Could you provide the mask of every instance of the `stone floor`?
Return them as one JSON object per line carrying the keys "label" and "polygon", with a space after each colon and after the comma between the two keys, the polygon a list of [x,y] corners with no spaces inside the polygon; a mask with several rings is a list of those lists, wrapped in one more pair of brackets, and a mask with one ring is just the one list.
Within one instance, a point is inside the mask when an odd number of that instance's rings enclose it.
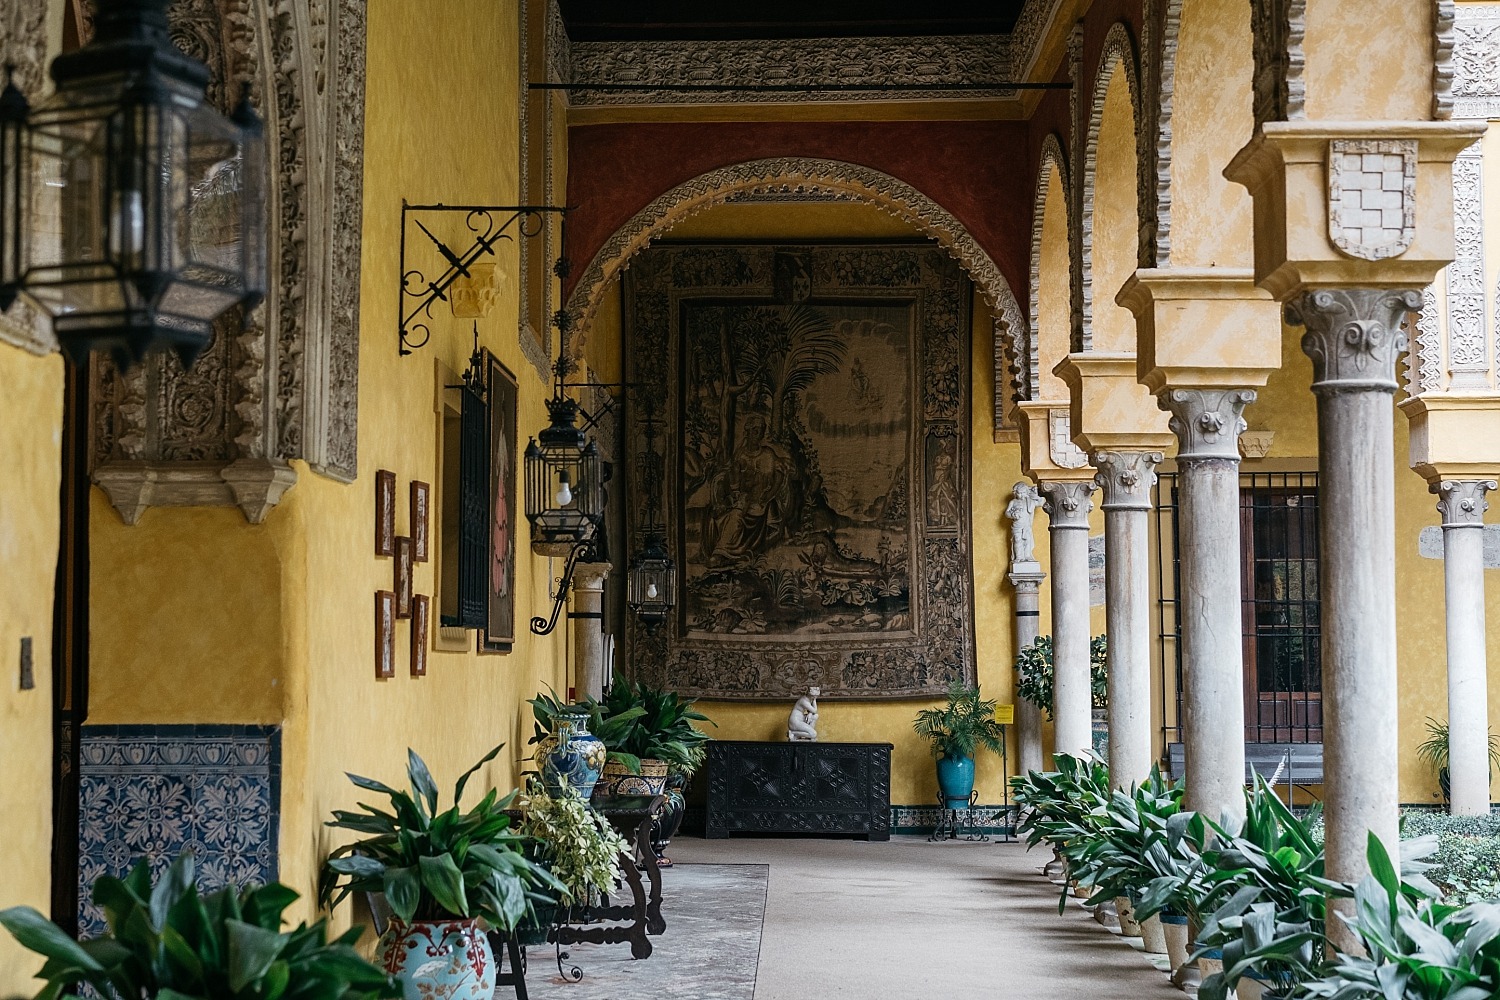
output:
{"label": "stone floor", "polygon": [[679,866],[665,873],[666,934],[654,940],[657,951],[647,961],[631,962],[625,946],[574,946],[571,953],[586,975],[577,985],[557,982],[551,951],[534,950],[528,984],[535,1000],[892,1000],[932,996],[993,1000],[1185,1000],[1135,947],[1104,928],[1074,904],[1057,914],[1058,889],[1038,873],[1044,857],[1013,843],[932,843],[902,836],[887,843],[800,839],[676,840],[670,853]]}

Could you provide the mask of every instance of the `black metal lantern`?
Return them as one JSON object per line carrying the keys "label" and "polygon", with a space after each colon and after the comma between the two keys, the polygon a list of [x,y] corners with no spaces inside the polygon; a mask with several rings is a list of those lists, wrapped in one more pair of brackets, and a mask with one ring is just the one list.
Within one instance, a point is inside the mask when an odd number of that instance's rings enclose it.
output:
{"label": "black metal lantern", "polygon": [[51,63],[56,93],[32,111],[10,82],[0,101],[0,305],[8,306],[22,290],[53,318],[58,341],[68,356],[81,361],[91,349],[108,350],[121,365],[139,361],[150,349],[171,348],[189,365],[212,339],[214,320],[237,303],[251,308],[265,293],[265,166],[263,126],[246,98],[230,119],[205,101],[208,67],[180,52],[168,39],[168,0],[99,0],[93,41]]}
{"label": "black metal lantern", "polygon": [[628,599],[630,606],[642,623],[648,626],[655,626],[664,622],[675,604],[675,567],[667,552],[661,533],[652,532],[648,537],[644,546],[631,562],[629,573]]}
{"label": "black metal lantern", "polygon": [[552,423],[530,442],[525,453],[526,487],[526,511],[530,525],[533,551],[543,556],[567,557],[575,547],[588,542],[594,535],[603,517],[602,462],[597,448],[575,424],[579,409],[577,402],[559,394],[546,403]]}

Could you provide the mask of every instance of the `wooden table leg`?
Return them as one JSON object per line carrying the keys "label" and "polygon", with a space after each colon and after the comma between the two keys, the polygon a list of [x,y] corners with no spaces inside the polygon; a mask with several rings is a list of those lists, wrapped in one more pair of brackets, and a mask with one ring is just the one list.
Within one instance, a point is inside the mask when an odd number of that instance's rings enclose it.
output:
{"label": "wooden table leg", "polygon": [[665,932],[666,924],[661,912],[662,890],[662,879],[661,870],[651,843],[651,834],[655,817],[647,817],[637,829],[637,838],[636,851],[650,883],[649,901],[646,907],[646,922],[647,932],[652,935],[659,935]]}

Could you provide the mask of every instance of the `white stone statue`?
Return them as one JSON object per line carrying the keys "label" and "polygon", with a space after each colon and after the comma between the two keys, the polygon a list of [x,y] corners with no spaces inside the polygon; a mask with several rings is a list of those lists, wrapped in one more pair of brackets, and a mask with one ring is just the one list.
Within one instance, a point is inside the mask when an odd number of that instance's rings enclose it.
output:
{"label": "white stone statue", "polygon": [[1033,532],[1032,528],[1035,511],[1044,503],[1035,486],[1022,480],[1014,485],[1012,498],[1005,509],[1005,516],[1012,522],[1011,535],[1011,560],[1013,569],[1019,564],[1035,563]]}
{"label": "white stone statue", "polygon": [[820,687],[814,686],[809,688],[808,693],[797,700],[789,716],[787,737],[790,742],[817,741],[816,723],[818,718],[817,698],[820,694]]}

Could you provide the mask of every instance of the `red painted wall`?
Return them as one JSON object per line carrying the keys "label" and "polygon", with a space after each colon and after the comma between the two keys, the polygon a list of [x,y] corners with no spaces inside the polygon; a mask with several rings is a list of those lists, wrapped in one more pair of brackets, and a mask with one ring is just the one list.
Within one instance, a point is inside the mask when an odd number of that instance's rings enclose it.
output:
{"label": "red painted wall", "polygon": [[1034,161],[1028,150],[1028,129],[1025,122],[695,122],[588,125],[569,128],[568,204],[574,207],[567,220],[566,251],[574,266],[564,296],[605,241],[635,213],[672,188],[710,170],[766,157],[799,156],[852,162],[890,174],[929,196],[964,225],[1006,276],[1018,301],[1025,309]]}

